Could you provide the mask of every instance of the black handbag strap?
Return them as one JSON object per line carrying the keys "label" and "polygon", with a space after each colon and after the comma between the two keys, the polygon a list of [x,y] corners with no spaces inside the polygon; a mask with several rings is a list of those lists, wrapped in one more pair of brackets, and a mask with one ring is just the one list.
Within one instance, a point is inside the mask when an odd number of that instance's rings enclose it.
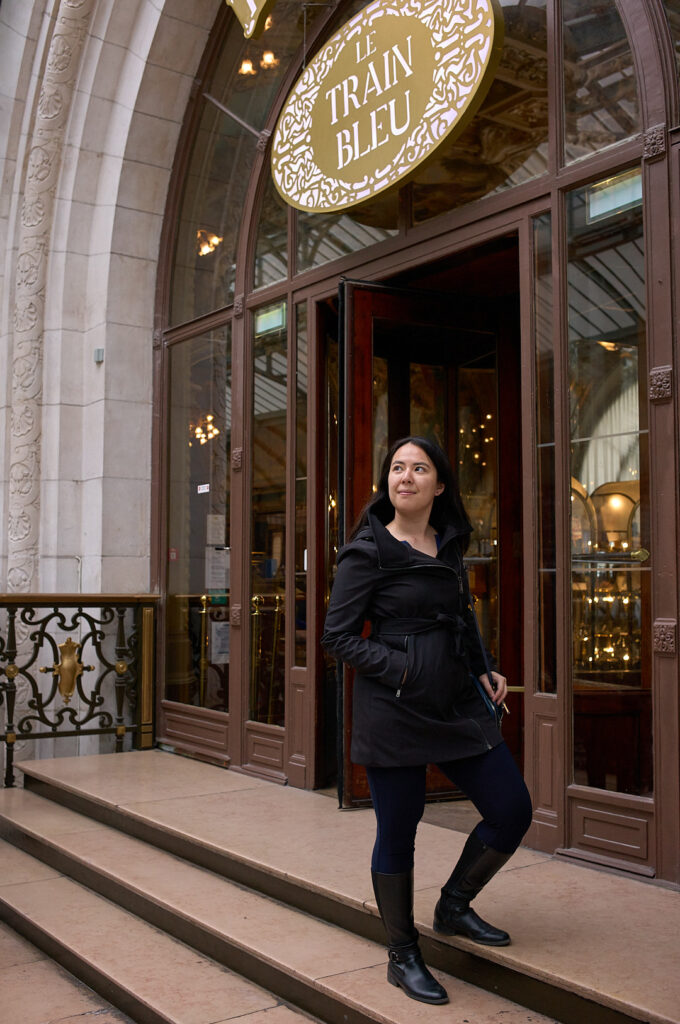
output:
{"label": "black handbag strap", "polygon": [[493,679],[492,671],[490,666],[486,647],[483,641],[469,585],[469,581],[467,571],[463,564],[465,584],[465,594],[467,599],[467,603],[471,613],[476,635],[480,648],[486,674],[493,689],[496,689]]}

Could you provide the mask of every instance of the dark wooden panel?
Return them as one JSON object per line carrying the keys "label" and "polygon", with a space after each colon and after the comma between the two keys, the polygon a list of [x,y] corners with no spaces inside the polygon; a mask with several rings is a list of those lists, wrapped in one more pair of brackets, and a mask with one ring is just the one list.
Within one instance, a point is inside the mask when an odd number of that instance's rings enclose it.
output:
{"label": "dark wooden panel", "polygon": [[248,722],[245,729],[245,741],[246,755],[244,769],[251,769],[268,776],[277,775],[284,777],[284,747],[285,735],[282,729],[268,731],[254,723]]}
{"label": "dark wooden panel", "polygon": [[222,712],[217,712],[162,700],[162,726],[159,742],[173,745],[176,749],[189,754],[209,759],[221,764],[228,764],[230,760],[227,753],[229,736],[229,716]]}
{"label": "dark wooden panel", "polygon": [[595,791],[591,794],[573,789],[568,791],[570,836],[570,848],[563,852],[576,856],[581,855],[601,862],[650,875],[654,873],[653,866],[655,853],[654,812],[653,801],[622,797],[613,793]]}

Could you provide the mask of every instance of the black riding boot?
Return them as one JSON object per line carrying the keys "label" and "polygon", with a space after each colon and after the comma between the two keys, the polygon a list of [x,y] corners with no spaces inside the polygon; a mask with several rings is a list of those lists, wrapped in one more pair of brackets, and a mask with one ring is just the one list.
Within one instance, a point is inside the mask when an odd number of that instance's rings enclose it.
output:
{"label": "black riding boot", "polygon": [[433,928],[436,932],[450,935],[459,934],[482,944],[493,946],[504,946],[510,944],[510,937],[507,932],[497,929],[480,918],[470,906],[471,902],[488,882],[512,855],[499,852],[489,847],[473,832],[469,837],[451,876],[442,889],[435,911]]}
{"label": "black riding boot", "polygon": [[372,880],[379,911],[387,934],[389,957],[387,980],[393,985],[400,987],[409,997],[426,1003],[439,1004],[449,1002],[446,990],[439,984],[426,967],[418,946],[418,933],[414,926],[413,913],[413,871],[394,874],[385,874],[372,871]]}

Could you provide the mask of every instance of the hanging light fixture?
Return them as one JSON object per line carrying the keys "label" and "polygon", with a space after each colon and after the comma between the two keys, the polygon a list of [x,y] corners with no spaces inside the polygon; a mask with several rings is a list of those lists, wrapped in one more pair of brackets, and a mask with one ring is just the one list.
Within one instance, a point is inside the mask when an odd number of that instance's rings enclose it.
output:
{"label": "hanging light fixture", "polygon": [[267,50],[263,52],[260,62],[260,67],[267,71],[278,66],[280,62],[275,56],[274,52],[270,50]]}
{"label": "hanging light fixture", "polygon": [[199,419],[197,423],[190,422],[189,427],[189,431],[190,439],[188,443],[189,447],[193,447],[194,440],[203,446],[218,435],[221,431],[215,426],[213,414],[207,414],[204,419]]}

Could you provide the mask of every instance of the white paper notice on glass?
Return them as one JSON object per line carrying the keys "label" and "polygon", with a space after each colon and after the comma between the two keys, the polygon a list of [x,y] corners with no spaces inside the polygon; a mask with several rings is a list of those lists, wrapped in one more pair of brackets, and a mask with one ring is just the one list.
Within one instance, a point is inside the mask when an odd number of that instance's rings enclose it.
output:
{"label": "white paper notice on glass", "polygon": [[223,546],[210,546],[205,548],[205,589],[209,592],[222,592],[229,590],[230,576],[230,549]]}
{"label": "white paper notice on glass", "polygon": [[211,621],[210,654],[210,661],[212,665],[228,664],[230,659],[230,624],[228,620]]}
{"label": "white paper notice on glass", "polygon": [[226,526],[226,516],[217,514],[208,514],[206,518],[206,544],[210,546],[217,546],[224,545]]}

